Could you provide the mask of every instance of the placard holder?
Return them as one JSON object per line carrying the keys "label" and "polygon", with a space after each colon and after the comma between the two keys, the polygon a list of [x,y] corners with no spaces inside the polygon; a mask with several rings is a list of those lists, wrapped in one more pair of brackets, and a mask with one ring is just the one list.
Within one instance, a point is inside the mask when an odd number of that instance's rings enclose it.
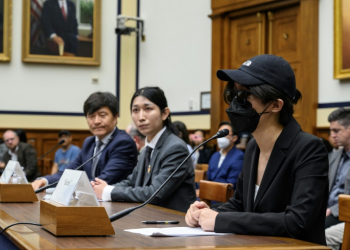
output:
{"label": "placard holder", "polygon": [[33,202],[38,201],[38,199],[31,184],[29,184],[21,167],[19,162],[10,160],[7,164],[2,175],[0,179],[0,202]]}
{"label": "placard holder", "polygon": [[112,235],[116,234],[112,226],[106,211],[104,207],[78,206],[65,206],[49,200],[40,200],[40,223],[44,229],[57,236],[85,236]]}
{"label": "placard holder", "polygon": [[101,207],[93,190],[85,172],[81,171],[66,169],[63,173],[57,186],[51,197],[51,200],[41,200],[40,205],[40,222],[43,228],[57,236],[86,236],[109,235],[114,235],[115,233],[110,220],[104,207]]}
{"label": "placard holder", "polygon": [[31,184],[8,184],[0,183],[0,202],[34,202],[38,201],[38,199],[35,193]]}

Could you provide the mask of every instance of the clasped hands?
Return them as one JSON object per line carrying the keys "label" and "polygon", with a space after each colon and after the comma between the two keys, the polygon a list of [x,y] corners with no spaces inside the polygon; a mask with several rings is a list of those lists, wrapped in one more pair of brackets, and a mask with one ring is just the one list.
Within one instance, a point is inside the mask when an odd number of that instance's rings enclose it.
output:
{"label": "clasped hands", "polygon": [[199,226],[205,231],[214,231],[216,217],[218,213],[218,212],[215,211],[210,209],[208,205],[204,202],[200,202],[196,201],[191,205],[186,214],[185,219],[186,222],[188,226],[193,227],[199,227]]}
{"label": "clasped hands", "polygon": [[92,181],[90,182],[98,199],[102,199],[102,197],[103,191],[106,186],[108,186],[107,182],[104,181],[104,180],[97,178],[95,178],[95,181]]}

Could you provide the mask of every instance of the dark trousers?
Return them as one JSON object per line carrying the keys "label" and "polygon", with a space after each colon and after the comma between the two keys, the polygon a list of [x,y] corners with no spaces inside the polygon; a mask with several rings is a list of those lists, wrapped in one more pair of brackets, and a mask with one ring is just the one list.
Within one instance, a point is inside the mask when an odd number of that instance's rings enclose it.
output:
{"label": "dark trousers", "polygon": [[341,221],[339,221],[339,217],[335,217],[332,215],[328,216],[327,215],[325,222],[325,229],[326,229],[334,225],[341,223]]}

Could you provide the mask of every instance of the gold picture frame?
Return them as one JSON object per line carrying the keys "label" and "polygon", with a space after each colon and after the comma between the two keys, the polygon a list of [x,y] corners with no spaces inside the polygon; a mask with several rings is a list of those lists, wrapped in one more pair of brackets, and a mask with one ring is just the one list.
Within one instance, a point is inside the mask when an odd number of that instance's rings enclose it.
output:
{"label": "gold picture frame", "polygon": [[[75,65],[80,65],[99,66],[101,59],[101,0],[68,0],[66,5],[67,11],[66,17],[58,5],[58,1],[52,0],[39,1],[37,0],[23,0],[22,35],[23,33],[22,44],[22,61],[28,63],[62,64]],[[68,31],[61,29],[57,30],[57,21],[69,23],[75,21],[75,32]],[[59,46],[57,42],[53,38],[52,32],[58,36],[64,42],[64,46]],[[86,5],[92,3],[92,9]],[[69,15],[75,11],[76,15]],[[60,32],[66,32],[61,35]],[[84,17],[81,16],[84,12]]]}
{"label": "gold picture frame", "polygon": [[334,0],[334,79],[343,79],[350,78],[350,45],[349,41],[350,37],[350,17],[347,13],[350,7],[350,0]]}
{"label": "gold picture frame", "polygon": [[[3,2],[3,6],[0,6],[0,12],[2,15],[2,28],[0,25],[0,61],[7,62],[11,61],[11,44],[12,24],[12,0],[4,0],[0,1]],[[2,12],[1,10],[2,7]]]}

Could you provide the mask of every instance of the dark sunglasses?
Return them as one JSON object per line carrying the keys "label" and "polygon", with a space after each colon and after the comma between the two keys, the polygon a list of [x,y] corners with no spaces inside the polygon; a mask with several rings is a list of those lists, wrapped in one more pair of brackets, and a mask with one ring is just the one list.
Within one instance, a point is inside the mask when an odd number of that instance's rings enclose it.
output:
{"label": "dark sunglasses", "polygon": [[252,92],[245,90],[229,90],[227,94],[227,101],[232,102],[235,97],[240,105],[245,105],[247,101],[247,97],[252,94],[250,93]]}

